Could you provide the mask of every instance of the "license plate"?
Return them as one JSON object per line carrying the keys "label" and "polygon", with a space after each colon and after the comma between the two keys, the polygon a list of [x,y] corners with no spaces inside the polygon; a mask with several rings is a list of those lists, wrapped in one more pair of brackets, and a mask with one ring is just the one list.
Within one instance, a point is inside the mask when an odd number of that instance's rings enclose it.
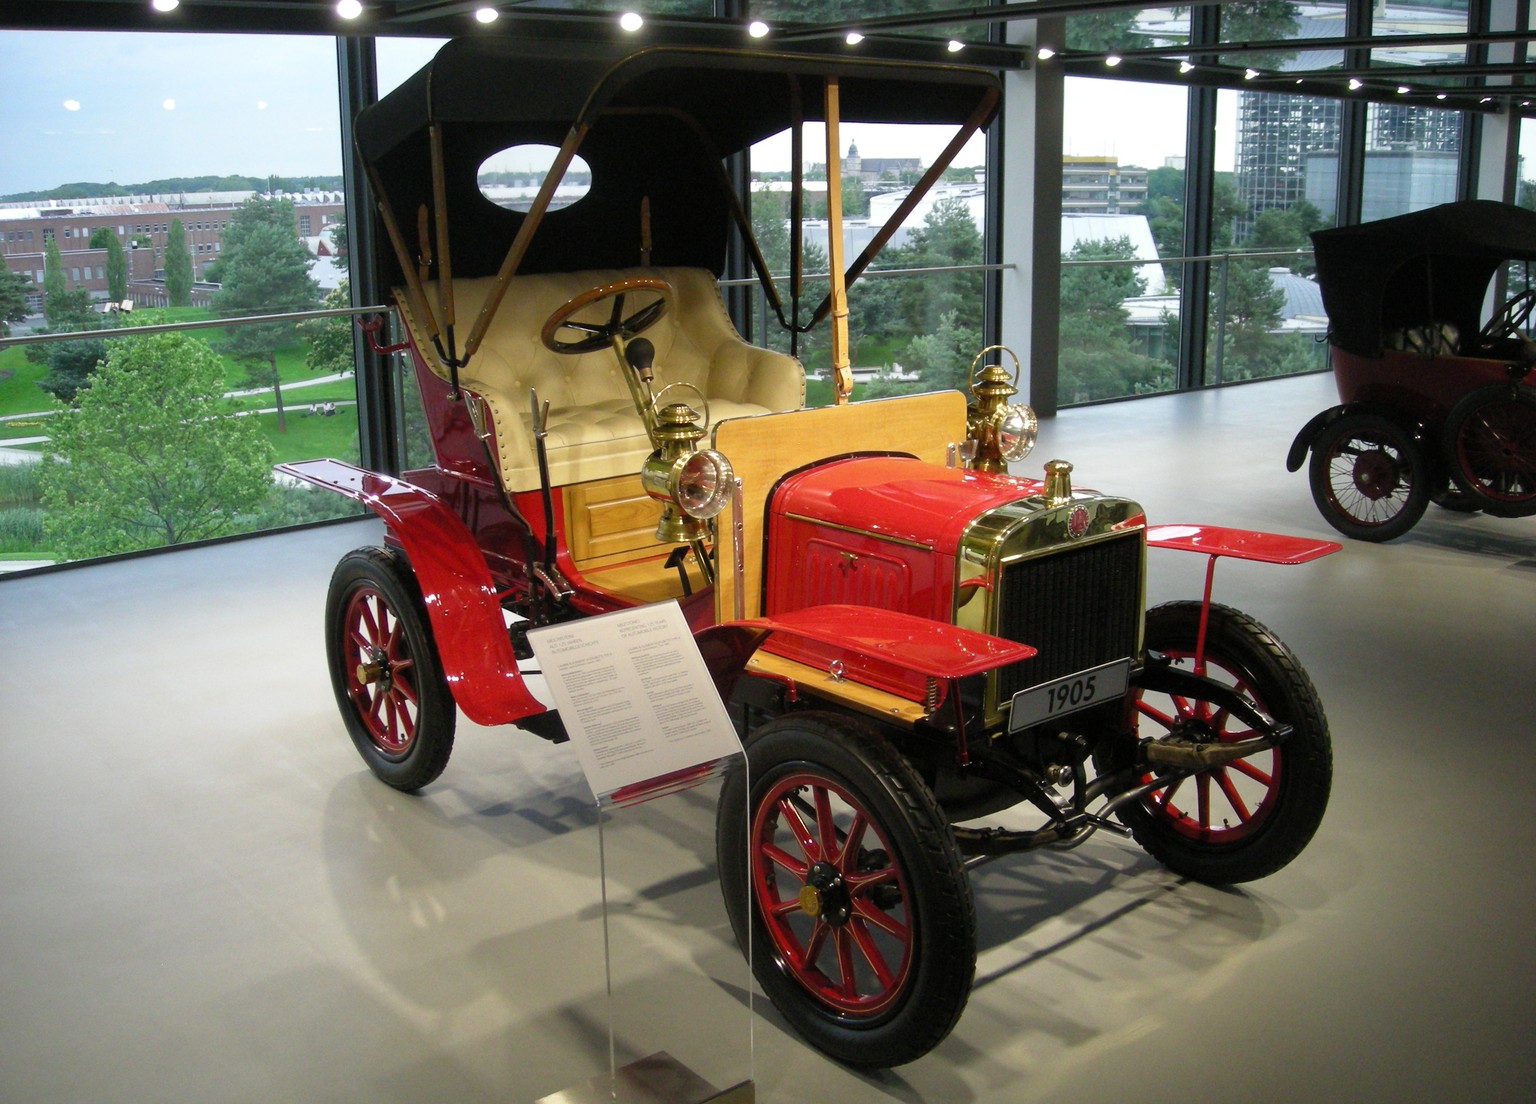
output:
{"label": "license plate", "polygon": [[1118,660],[1017,692],[1012,699],[1009,730],[1014,732],[1123,696],[1128,687],[1130,660]]}

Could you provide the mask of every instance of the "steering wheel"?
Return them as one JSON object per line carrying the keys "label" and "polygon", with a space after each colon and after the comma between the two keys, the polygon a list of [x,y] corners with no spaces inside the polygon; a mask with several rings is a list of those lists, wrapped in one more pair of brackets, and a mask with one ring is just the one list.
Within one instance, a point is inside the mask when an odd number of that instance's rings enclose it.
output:
{"label": "steering wheel", "polygon": [[[627,277],[589,290],[572,298],[552,313],[541,329],[541,340],[548,349],[560,354],[580,354],[611,346],[615,337],[626,341],[648,328],[664,316],[670,308],[674,292],[668,281],[655,277]],[[585,309],[610,299],[612,303],[606,322],[573,317]],[[625,297],[634,292],[650,292],[657,297],[625,317]],[[563,329],[578,332],[587,336],[562,341],[557,335]]]}
{"label": "steering wheel", "polygon": [[1511,336],[1519,335],[1528,328],[1533,310],[1536,306],[1536,288],[1528,288],[1510,299],[1479,333],[1482,343],[1490,344]]}

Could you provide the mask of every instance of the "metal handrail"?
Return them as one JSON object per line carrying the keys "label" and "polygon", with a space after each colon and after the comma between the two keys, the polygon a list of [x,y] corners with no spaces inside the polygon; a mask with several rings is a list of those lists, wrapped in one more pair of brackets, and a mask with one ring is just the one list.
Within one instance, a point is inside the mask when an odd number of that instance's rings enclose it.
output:
{"label": "metal handrail", "polygon": [[[880,277],[950,273],[1001,271],[1014,271],[1018,268],[1014,262],[965,265],[937,266],[897,269],[883,269],[869,268],[860,274],[859,280]],[[720,279],[717,284],[722,287],[755,286],[761,282],[755,277]],[[809,273],[801,275],[804,281],[830,278],[830,273]],[[774,280],[789,279],[789,273],[771,273]]]}
{"label": "metal handrail", "polygon": [[1236,251],[1190,256],[1161,257],[1153,259],[1135,258],[1107,258],[1063,259],[1062,265],[1085,266],[1131,265],[1140,267],[1155,264],[1163,265],[1190,262],[1228,261],[1235,259],[1295,259],[1299,257],[1312,257],[1313,250],[1298,248],[1293,250],[1273,251]]}
{"label": "metal handrail", "polygon": [[371,306],[367,307],[340,308],[262,315],[241,316],[227,319],[211,319],[170,323],[159,323],[141,326],[126,326],[62,333],[28,334],[0,339],[0,349],[21,345],[78,340],[97,340],[120,336],[134,336],[203,329],[214,329],[279,322],[300,321],[318,318],[384,313],[390,310],[390,306]]}

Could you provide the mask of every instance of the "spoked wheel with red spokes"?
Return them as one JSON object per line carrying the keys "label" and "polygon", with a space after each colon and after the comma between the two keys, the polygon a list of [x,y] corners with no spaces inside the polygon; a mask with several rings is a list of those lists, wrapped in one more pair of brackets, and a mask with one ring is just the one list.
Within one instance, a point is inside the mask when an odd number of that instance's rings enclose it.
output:
{"label": "spoked wheel with red spokes", "polygon": [[1536,388],[1513,382],[1480,388],[1461,398],[1448,417],[1444,437],[1447,464],[1458,488],[1488,514],[1503,517],[1525,517],[1536,513]]}
{"label": "spoked wheel with red spokes", "polygon": [[1313,443],[1309,475],[1310,489],[1320,513],[1329,524],[1351,538],[1375,542],[1393,539],[1409,531],[1426,512],[1432,481],[1422,446],[1403,428],[1387,418],[1372,414],[1349,412],[1327,426]]}
{"label": "spoked wheel with red spokes", "polygon": [[[1118,814],[1144,849],[1172,870],[1205,883],[1226,884],[1261,878],[1285,866],[1308,844],[1324,815],[1331,786],[1331,743],[1326,719],[1314,687],[1290,651],[1256,620],[1230,607],[1212,604],[1206,630],[1203,673],[1196,666],[1201,607],[1198,602],[1174,602],[1147,611],[1146,648],[1167,657],[1177,667],[1199,673],[1234,690],[1261,712],[1293,730],[1279,746],[1177,779],[1118,809]],[[1133,688],[1127,700],[1130,723],[1137,739],[1167,739],[1201,744],[1240,742],[1260,734],[1217,700]],[[1132,740],[1118,742],[1100,769],[1128,765],[1136,754]]]}
{"label": "spoked wheel with red spokes", "polygon": [[442,671],[419,589],[405,556],[391,549],[370,547],[347,553],[334,571],[327,599],[325,628],[329,669],[337,702],[353,742],[372,771],[389,785],[407,792],[422,788],[442,774],[452,750],[456,718],[455,706]]}
{"label": "spoked wheel with red spokes", "polygon": [[975,967],[975,921],[969,886],[952,834],[930,791],[909,763],[887,741],[859,722],[831,713],[802,713],[783,716],[751,734],[747,747],[749,770],[731,773],[722,789],[717,837],[722,889],[737,937],[745,948],[749,931],[754,972],[774,1005],[809,1042],[844,1063],[864,1067],[888,1067],[915,1060],[943,1040],[958,1019],[968,998]]}

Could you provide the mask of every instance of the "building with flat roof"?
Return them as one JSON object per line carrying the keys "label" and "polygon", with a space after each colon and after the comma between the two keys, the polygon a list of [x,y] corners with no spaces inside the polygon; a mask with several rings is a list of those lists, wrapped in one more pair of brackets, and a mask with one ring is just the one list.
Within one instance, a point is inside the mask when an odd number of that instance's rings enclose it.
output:
{"label": "building with flat roof", "polygon": [[1147,200],[1149,170],[1140,167],[1119,165],[1118,158],[1110,156],[1066,156],[1062,157],[1062,215],[1120,215],[1139,209]]}
{"label": "building with flat roof", "polygon": [[[51,239],[58,245],[67,288],[83,287],[97,300],[107,299],[106,248],[89,246],[93,237],[103,228],[117,239],[127,260],[131,300],[162,306],[164,259],[172,220],[180,220],[191,261],[194,281],[203,281],[208,267],[220,258],[223,232],[238,206],[254,193],[205,193],[194,196],[81,199],[69,202],[11,203],[0,207],[0,253],[8,269],[33,280],[40,305],[46,243]],[[344,206],[340,193],[324,192],[294,197],[296,235],[306,239],[321,235],[343,218]]]}

